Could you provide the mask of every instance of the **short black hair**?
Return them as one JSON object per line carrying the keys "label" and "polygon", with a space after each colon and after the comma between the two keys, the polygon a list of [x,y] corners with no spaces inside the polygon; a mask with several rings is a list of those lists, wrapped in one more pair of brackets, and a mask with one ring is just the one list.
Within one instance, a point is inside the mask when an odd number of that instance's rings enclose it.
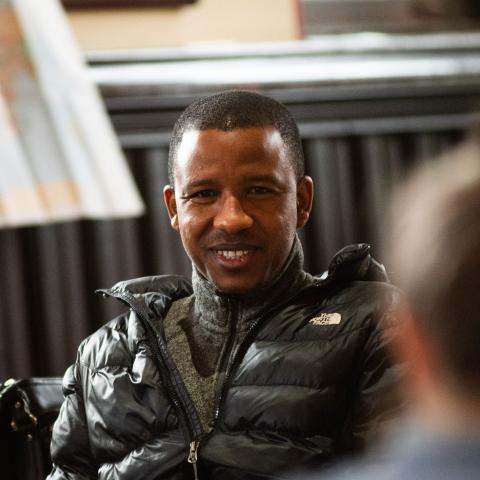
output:
{"label": "short black hair", "polygon": [[237,90],[231,90],[198,99],[187,107],[175,123],[171,137],[168,161],[168,175],[170,186],[174,187],[174,169],[178,148],[185,132],[189,130],[202,130],[213,129],[228,131],[239,128],[260,127],[274,127],[280,134],[289,154],[289,159],[292,165],[297,181],[304,175],[304,159],[302,146],[297,124],[286,107],[272,98],[251,91]]}

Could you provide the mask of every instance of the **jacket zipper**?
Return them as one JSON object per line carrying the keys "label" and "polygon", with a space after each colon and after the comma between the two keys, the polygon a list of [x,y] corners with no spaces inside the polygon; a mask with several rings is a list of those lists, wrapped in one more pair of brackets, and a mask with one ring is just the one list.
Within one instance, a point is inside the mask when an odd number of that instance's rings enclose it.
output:
{"label": "jacket zipper", "polygon": [[[194,433],[194,428],[190,421],[189,417],[170,380],[166,384],[168,393],[174,404],[183,415],[185,419],[185,423],[189,432],[190,441],[189,448],[189,453],[187,458],[187,462],[193,465],[194,480],[199,480],[197,464],[198,456],[198,450],[200,442]],[[164,364],[164,362],[160,351],[156,351],[155,354],[157,359],[160,360],[159,367]],[[150,331],[149,333],[152,337],[152,342],[158,350],[160,350],[160,348],[156,341],[154,332]],[[148,323],[148,327],[151,331],[152,327]],[[164,368],[166,370],[165,365]]]}
{"label": "jacket zipper", "polygon": [[[173,402],[177,408],[183,415],[185,419],[185,423],[189,432],[190,441],[187,462],[191,464],[193,468],[194,480],[199,480],[197,463],[198,457],[198,450],[200,443],[199,439],[194,433],[194,428],[190,421],[190,419],[186,410],[183,406],[181,401],[170,380],[167,383],[167,390]],[[152,335],[152,342],[158,350],[160,349],[155,338],[155,334],[152,330],[149,335]],[[156,352],[157,358],[161,359],[160,367],[164,362],[160,351]],[[149,323],[147,328],[152,329]]]}
{"label": "jacket zipper", "polygon": [[[253,323],[248,330],[245,337],[243,341],[239,346],[226,373],[220,393],[217,399],[214,411],[214,424],[217,423],[221,413],[224,402],[225,395],[228,389],[232,375],[239,360],[244,353],[245,345],[249,345],[252,334],[260,323],[266,316],[262,316]],[[230,347],[231,350],[231,344]]]}
{"label": "jacket zipper", "polygon": [[197,464],[198,456],[198,448],[200,444],[201,443],[197,440],[193,440],[190,444],[190,448],[188,457],[187,461],[192,465],[194,473],[194,480],[199,480]]}
{"label": "jacket zipper", "polygon": [[[170,378],[164,378],[161,371],[169,371],[163,358],[159,342],[157,341],[155,332],[150,322],[143,312],[136,309],[123,294],[118,294],[118,299],[122,301],[142,319],[145,326],[148,339],[152,349],[152,354],[154,355],[161,378],[164,380],[166,389],[169,396],[178,411],[183,415],[190,439],[189,452],[187,459],[188,463],[192,464],[194,475],[194,480],[199,480],[197,466],[198,454],[198,450],[200,443],[197,436],[195,436],[194,429],[187,412],[183,406],[181,400],[174,387]],[[102,292],[105,297],[109,294]]]}
{"label": "jacket zipper", "polygon": [[[214,404],[213,419],[214,424],[218,418],[219,412],[219,407],[222,396],[223,397],[222,393],[227,379],[229,368],[229,363],[230,357],[233,347],[235,343],[235,339],[237,330],[236,325],[237,320],[236,316],[237,314],[237,310],[236,305],[232,299],[228,298],[227,302],[230,308],[229,311],[229,319],[230,329],[227,346],[222,360],[222,365],[225,369],[225,376],[218,396]],[[231,363],[233,364],[233,358]]]}
{"label": "jacket zipper", "polygon": [[[280,310],[285,305],[289,304],[296,295],[295,293],[278,305],[272,308],[267,311],[255,321],[251,325],[247,332],[243,341],[239,346],[226,372],[222,387],[215,403],[213,421],[215,426],[218,421],[224,404],[226,394],[233,374],[240,360],[245,352],[246,347],[250,345],[252,338],[256,332],[257,329],[264,320],[276,310]],[[236,336],[236,319],[232,319],[234,322],[234,329],[229,340],[229,351],[231,351],[234,334]]]}
{"label": "jacket zipper", "polygon": [[[185,423],[189,432],[190,440],[191,438],[189,452],[187,459],[188,463],[192,464],[194,476],[194,480],[199,480],[197,464],[198,454],[197,454],[200,443],[194,432],[194,428],[190,421],[189,417],[170,380],[166,382],[166,384],[168,393],[174,404],[183,415],[185,419]],[[152,342],[155,346],[155,350],[157,350],[154,354],[159,362],[158,366],[164,366],[164,370],[166,370],[160,349],[160,348],[155,337],[155,334],[148,322],[149,336],[151,336]]]}

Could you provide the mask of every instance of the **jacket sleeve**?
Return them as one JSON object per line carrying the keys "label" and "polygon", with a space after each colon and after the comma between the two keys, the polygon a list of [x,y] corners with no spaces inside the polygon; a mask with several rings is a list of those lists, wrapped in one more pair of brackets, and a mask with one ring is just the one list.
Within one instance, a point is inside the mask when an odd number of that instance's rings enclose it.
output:
{"label": "jacket sleeve", "polygon": [[350,414],[343,433],[343,450],[360,453],[378,443],[391,426],[401,415],[404,406],[400,398],[398,388],[402,374],[402,367],[392,361],[388,351],[390,341],[395,330],[395,321],[393,304],[389,302],[387,306],[383,305],[379,315],[374,315],[373,326],[369,328],[369,333],[361,355],[357,379],[352,397],[353,401],[351,407]]}
{"label": "jacket sleeve", "polygon": [[90,449],[82,384],[82,375],[88,375],[89,369],[78,361],[68,368],[63,378],[63,390],[65,397],[52,433],[51,452],[53,468],[46,480],[89,480],[98,478],[97,472]]}

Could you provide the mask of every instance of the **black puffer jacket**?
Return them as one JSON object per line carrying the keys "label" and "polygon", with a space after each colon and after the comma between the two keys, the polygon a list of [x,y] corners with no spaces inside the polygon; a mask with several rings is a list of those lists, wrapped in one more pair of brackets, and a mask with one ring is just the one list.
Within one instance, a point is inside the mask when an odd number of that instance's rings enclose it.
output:
{"label": "black puffer jacket", "polygon": [[162,479],[191,479],[197,473],[200,479],[275,478],[285,476],[290,469],[322,467],[337,455],[360,449],[379,422],[379,415],[391,393],[396,377],[395,369],[389,365],[384,356],[384,336],[379,336],[379,322],[389,322],[389,308],[397,292],[382,280],[386,279],[383,268],[371,259],[366,244],[348,247],[335,256],[327,274],[275,307],[252,324],[225,377],[222,392],[216,401],[215,425],[211,433],[202,436],[198,416],[168,352],[162,332],[161,317],[173,300],[192,294],[189,280],[176,276],[151,277],[122,283],[103,294],[117,298],[129,305],[131,312],[112,321],[84,341],[80,347],[76,363],[65,373],[64,388],[66,397],[54,430],[52,445],[53,470],[49,479],[153,480]]}

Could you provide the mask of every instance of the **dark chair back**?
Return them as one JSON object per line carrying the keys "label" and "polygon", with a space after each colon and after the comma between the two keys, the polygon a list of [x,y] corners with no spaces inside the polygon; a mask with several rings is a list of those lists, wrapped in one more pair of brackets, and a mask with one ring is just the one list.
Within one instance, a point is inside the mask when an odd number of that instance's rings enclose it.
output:
{"label": "dark chair back", "polygon": [[62,386],[62,379],[58,377],[50,378],[34,378],[18,380],[10,379],[3,383],[0,388],[0,441],[2,445],[0,449],[0,463],[2,467],[2,480],[44,480],[51,468],[50,451],[51,432],[63,401]]}

